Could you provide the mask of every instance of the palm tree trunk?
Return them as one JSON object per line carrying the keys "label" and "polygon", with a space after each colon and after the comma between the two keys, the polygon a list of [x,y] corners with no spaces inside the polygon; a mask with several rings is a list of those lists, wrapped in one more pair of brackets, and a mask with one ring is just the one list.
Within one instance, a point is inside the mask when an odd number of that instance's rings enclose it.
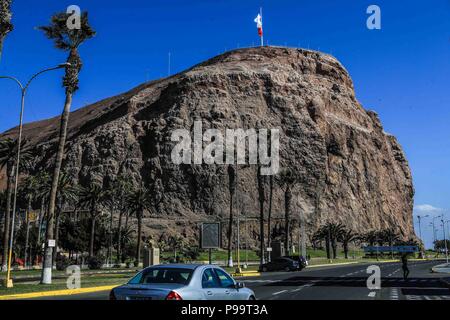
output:
{"label": "palm tree trunk", "polygon": [[291,192],[290,187],[286,187],[285,198],[285,235],[285,255],[289,255],[290,250],[289,249],[289,239],[290,219],[290,204],[292,196]]}
{"label": "palm tree trunk", "polygon": [[26,213],[26,232],[25,243],[24,262],[24,266],[27,267],[28,265],[28,252],[29,234],[29,214],[31,211],[31,198],[29,198],[28,201],[28,210]]}
{"label": "palm tree trunk", "polygon": [[94,256],[94,249],[95,231],[95,224],[96,220],[94,212],[92,215],[91,213],[91,224],[90,233],[89,252],[89,256],[90,258]]}
{"label": "palm tree trunk", "polygon": [[113,217],[114,209],[112,205],[111,210],[110,220],[109,229],[109,235],[108,252],[108,263],[111,264],[112,256],[112,231]]}
{"label": "palm tree trunk", "polygon": [[331,241],[332,251],[333,255],[333,259],[336,259],[337,257],[337,245],[336,240],[332,238]]}
{"label": "palm tree trunk", "polygon": [[117,236],[117,262],[120,263],[121,259],[120,260],[121,254],[121,241],[122,243],[121,234],[121,226],[122,224],[123,212],[121,208],[119,215],[118,227]]}
{"label": "palm tree trunk", "polygon": [[230,198],[229,217],[229,223],[227,235],[228,239],[228,249],[227,247],[228,253],[228,259],[227,263],[228,267],[232,267],[233,266],[232,253],[232,245],[233,217],[233,195],[234,194],[230,193]]}
{"label": "palm tree trunk", "polygon": [[261,266],[265,263],[264,236],[264,208],[265,196],[264,183],[263,178],[261,174],[261,166],[258,166],[257,171],[258,194],[258,195],[260,214],[259,218],[260,224],[260,266]]}
{"label": "palm tree trunk", "polygon": [[326,253],[327,259],[331,259],[330,244],[330,240],[328,236],[326,236],[325,239]]}
{"label": "palm tree trunk", "polygon": [[7,267],[8,255],[9,237],[10,233],[11,215],[11,209],[12,187],[14,168],[14,166],[10,166],[8,169],[7,180],[7,196],[6,209],[4,221],[3,236],[3,244],[2,267],[2,271],[6,271]]}
{"label": "palm tree trunk", "polygon": [[[268,216],[267,235],[267,247],[270,248],[271,244],[271,220],[272,210],[273,190],[273,178],[272,174],[269,178],[269,201]],[[268,260],[270,261],[270,253],[268,256]]]}
{"label": "palm tree trunk", "polygon": [[66,98],[61,120],[58,149],[57,151],[53,176],[48,209],[48,220],[46,234],[46,239],[44,259],[42,272],[41,283],[44,284],[51,284],[52,280],[52,266],[53,248],[48,246],[48,241],[54,238],[53,229],[56,201],[57,191],[60,173],[64,154],[64,150],[67,134],[67,130],[72,100],[72,93],[66,89]]}
{"label": "palm tree trunk", "polygon": [[59,237],[59,230],[61,213],[61,209],[59,207],[55,219],[55,232],[54,230],[55,238],[55,244],[54,253],[52,259],[52,265],[55,265],[56,258],[58,245]]}
{"label": "palm tree trunk", "polygon": [[345,258],[346,259],[348,259],[348,250],[349,252],[348,248],[348,244],[345,240],[343,243],[343,247]]}
{"label": "palm tree trunk", "polygon": [[[122,235],[120,240],[122,241],[121,244],[122,249],[121,250],[121,259],[122,263],[125,262],[125,258],[126,258],[124,254],[123,253],[123,249],[125,245],[124,242],[123,235]],[[131,215],[128,213],[126,213],[125,224],[125,230],[128,230],[129,216]]]}
{"label": "palm tree trunk", "polygon": [[143,212],[141,211],[137,213],[138,230],[137,241],[136,253],[135,262],[135,266],[138,267],[140,262],[141,244],[142,223],[142,218]]}

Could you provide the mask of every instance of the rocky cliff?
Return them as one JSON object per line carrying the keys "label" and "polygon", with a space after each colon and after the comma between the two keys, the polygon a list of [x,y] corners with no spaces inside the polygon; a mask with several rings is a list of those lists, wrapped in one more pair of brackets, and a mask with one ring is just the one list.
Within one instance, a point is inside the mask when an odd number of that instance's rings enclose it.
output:
{"label": "rocky cliff", "polygon": [[[172,77],[144,84],[124,94],[97,103],[71,113],[66,159],[64,163],[65,170],[73,173],[80,184],[85,185],[93,181],[107,185],[119,175],[127,175],[136,182],[142,179],[154,188],[155,197],[161,201],[154,212],[148,212],[145,221],[146,232],[154,237],[177,232],[193,240],[198,222],[206,220],[225,219],[228,213],[230,200],[226,165],[173,165],[171,154],[174,144],[170,138],[173,130],[181,128],[191,129],[195,120],[201,120],[204,128],[216,128],[223,131],[227,128],[280,128],[280,167],[289,167],[299,173],[301,182],[295,187],[293,217],[302,215],[310,232],[326,221],[340,222],[360,232],[394,226],[405,238],[413,235],[412,211],[414,190],[409,166],[401,147],[395,137],[385,132],[376,113],[364,109],[356,99],[351,78],[342,65],[332,56],[311,50],[266,47],[236,50],[216,57]],[[24,135],[37,152],[38,171],[48,169],[52,165],[57,141],[59,118],[27,124],[24,129]],[[249,216],[258,216],[256,166],[238,166],[237,209]],[[281,217],[284,211],[282,190],[275,185],[273,211],[275,217]],[[18,130],[12,129],[0,137],[14,136]],[[254,225],[253,238],[258,229]]]}

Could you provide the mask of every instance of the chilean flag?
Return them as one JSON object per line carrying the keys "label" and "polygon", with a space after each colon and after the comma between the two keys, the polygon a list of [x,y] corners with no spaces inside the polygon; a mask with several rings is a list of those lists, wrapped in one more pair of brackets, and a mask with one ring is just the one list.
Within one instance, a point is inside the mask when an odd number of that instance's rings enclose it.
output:
{"label": "chilean flag", "polygon": [[262,17],[259,13],[258,15],[255,19],[254,21],[257,25],[258,31],[259,36],[262,37],[263,35]]}

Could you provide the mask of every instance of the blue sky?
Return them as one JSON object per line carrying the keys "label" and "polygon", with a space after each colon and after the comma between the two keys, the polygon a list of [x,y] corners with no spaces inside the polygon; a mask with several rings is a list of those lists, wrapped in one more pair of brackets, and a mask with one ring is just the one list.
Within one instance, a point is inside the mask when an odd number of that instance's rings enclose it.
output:
{"label": "blue sky", "polygon": [[[180,71],[226,50],[257,44],[259,40],[253,20],[263,5],[265,39],[272,45],[299,46],[323,51],[334,55],[343,63],[353,78],[358,99],[366,109],[378,111],[386,131],[396,135],[405,151],[412,170],[416,192],[416,213],[435,215],[444,212],[449,220],[450,188],[450,0],[425,1],[333,0],[324,1],[282,0],[207,0],[135,0],[123,1],[61,0],[17,1],[13,5],[13,21],[15,29],[6,40],[0,68],[0,74],[14,75],[24,80],[38,70],[65,61],[65,55],[52,47],[52,43],[34,28],[47,23],[52,13],[64,10],[73,3],[90,12],[91,23],[99,34],[80,48],[85,67],[80,76],[81,88],[74,97],[74,109],[127,90],[145,81],[162,77],[168,74],[168,53],[171,52],[171,73]],[[30,88],[25,117],[27,122],[58,115],[62,108],[64,92],[61,86],[61,70],[37,79]],[[14,84],[3,80],[0,84],[0,132],[17,125],[19,94]],[[381,8],[382,30],[367,30],[366,25],[366,8],[374,3]],[[430,219],[426,217],[422,225],[422,232],[429,246],[433,229],[428,226]]]}

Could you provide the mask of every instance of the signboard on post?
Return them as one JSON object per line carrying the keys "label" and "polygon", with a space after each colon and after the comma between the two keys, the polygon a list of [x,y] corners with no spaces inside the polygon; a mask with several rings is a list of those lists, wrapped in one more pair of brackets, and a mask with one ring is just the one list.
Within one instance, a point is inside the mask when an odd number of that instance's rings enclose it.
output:
{"label": "signboard on post", "polygon": [[221,242],[221,236],[220,223],[202,223],[201,225],[200,240],[200,247],[203,249],[216,249],[220,248]]}
{"label": "signboard on post", "polygon": [[35,222],[37,220],[37,216],[36,212],[32,211],[28,211],[27,214],[28,221],[31,223],[31,222]]}

